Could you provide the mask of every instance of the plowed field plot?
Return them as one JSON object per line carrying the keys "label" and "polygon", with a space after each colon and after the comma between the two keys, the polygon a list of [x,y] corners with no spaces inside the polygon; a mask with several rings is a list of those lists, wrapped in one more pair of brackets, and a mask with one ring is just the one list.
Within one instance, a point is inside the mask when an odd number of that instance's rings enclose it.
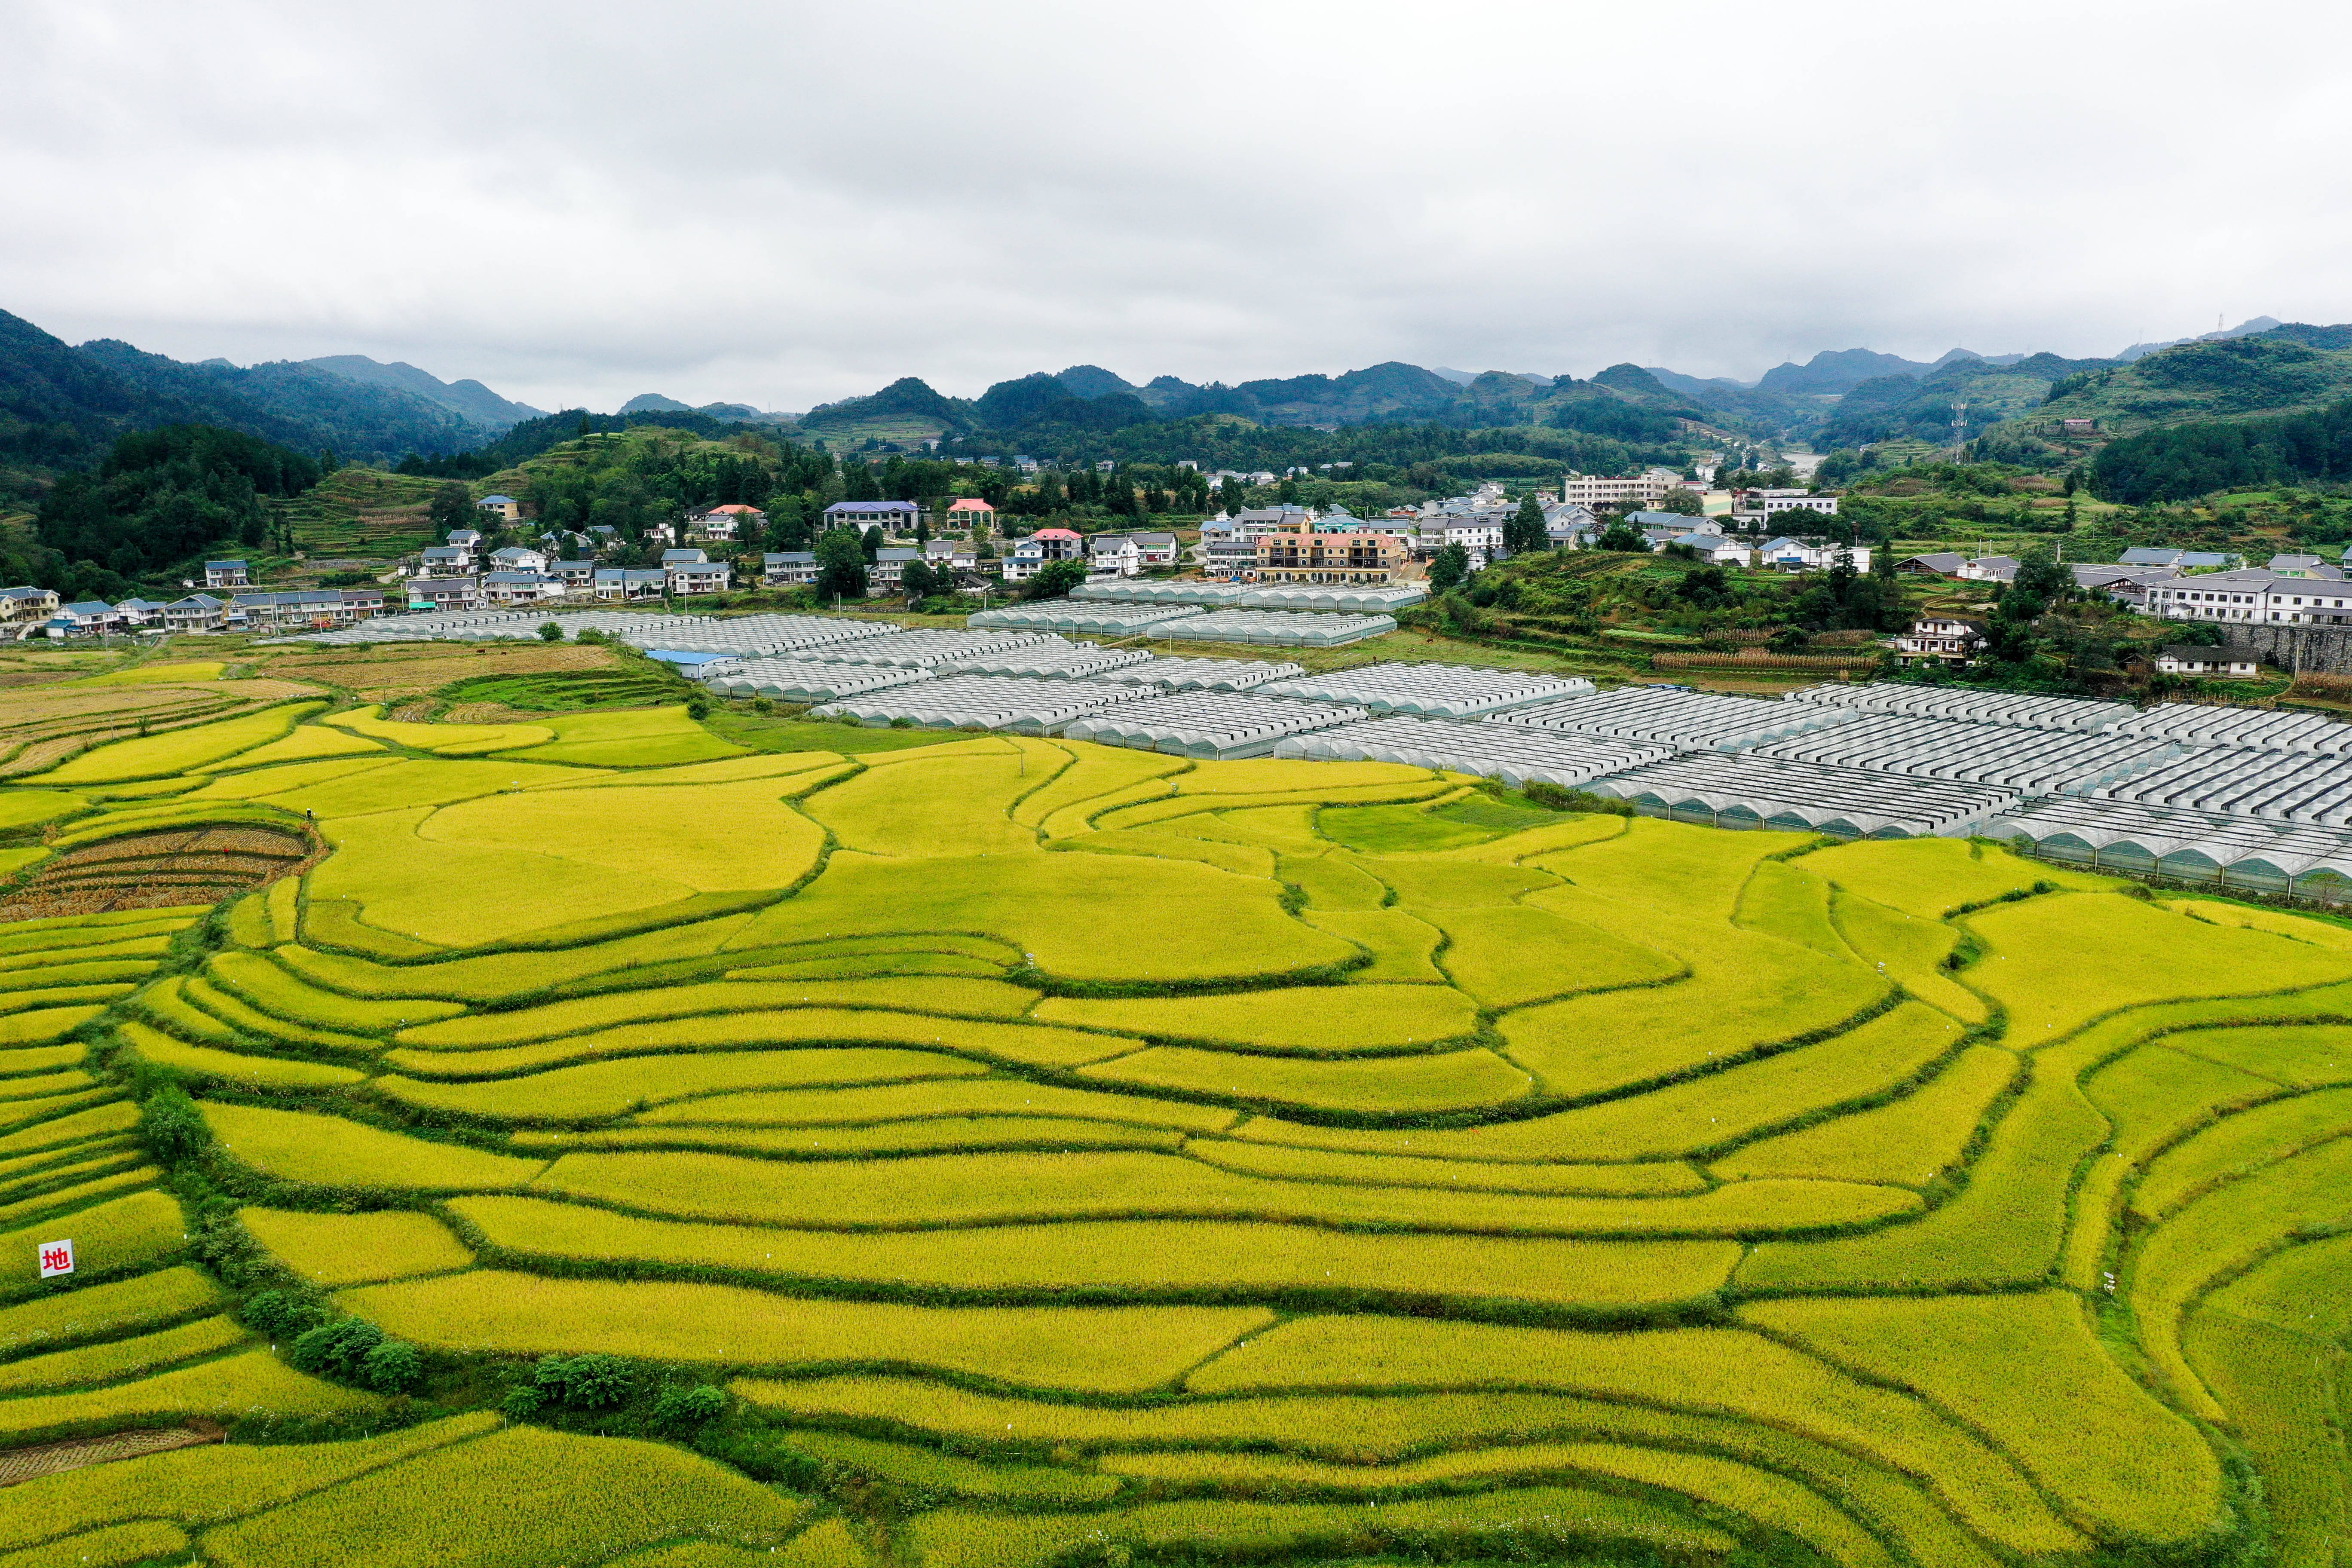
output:
{"label": "plowed field plot", "polygon": [[[1455,802],[1462,781],[1397,764],[1197,763],[1040,739],[959,738],[873,754],[738,758],[678,707],[445,714],[402,698],[470,679],[601,668],[606,650],[530,647],[279,657],[327,695],[105,743],[0,790],[18,883],[0,906],[0,1557],[10,1563],[885,1568],[1500,1561],[1754,1568],[2335,1567],[2352,1508],[2342,1426],[2352,1314],[2352,943],[2337,925],[2215,900],[2160,903],[1962,839],[1852,845]],[[144,692],[237,703],[158,664],[156,686],[0,689],[0,736],[71,721],[102,733]]]}

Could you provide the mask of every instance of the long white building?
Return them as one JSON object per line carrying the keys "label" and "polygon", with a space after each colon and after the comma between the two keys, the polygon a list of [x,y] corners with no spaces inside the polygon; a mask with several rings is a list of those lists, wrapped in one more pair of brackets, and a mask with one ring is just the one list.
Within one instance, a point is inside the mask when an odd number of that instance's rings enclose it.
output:
{"label": "long white building", "polygon": [[2251,568],[2230,572],[2193,575],[2152,583],[2146,590],[2145,613],[2163,618],[2274,624],[2352,625],[2352,584],[2340,580],[2283,575],[2265,569]]}

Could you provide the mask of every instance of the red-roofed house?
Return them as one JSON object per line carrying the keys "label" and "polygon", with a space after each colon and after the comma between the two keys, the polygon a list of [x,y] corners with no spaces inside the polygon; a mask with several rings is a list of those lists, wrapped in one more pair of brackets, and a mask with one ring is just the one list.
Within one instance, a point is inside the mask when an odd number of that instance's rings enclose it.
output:
{"label": "red-roofed house", "polygon": [[1080,534],[1066,529],[1043,528],[1020,542],[1003,562],[1003,577],[1006,582],[1023,581],[1036,574],[1047,563],[1082,558],[1086,543]]}
{"label": "red-roofed house", "polygon": [[733,541],[737,536],[739,529],[746,525],[758,526],[765,524],[765,514],[757,509],[743,503],[730,503],[711,508],[690,520],[689,537],[696,540],[713,541]]}
{"label": "red-roofed house", "polygon": [[946,510],[946,526],[950,531],[969,530],[976,532],[993,531],[995,521],[995,509],[982,498],[963,498],[956,500]]}

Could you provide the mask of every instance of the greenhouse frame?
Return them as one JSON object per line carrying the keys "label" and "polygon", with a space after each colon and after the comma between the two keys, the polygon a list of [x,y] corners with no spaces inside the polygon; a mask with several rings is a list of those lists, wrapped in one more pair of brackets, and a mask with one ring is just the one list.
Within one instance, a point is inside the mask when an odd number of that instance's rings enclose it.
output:
{"label": "greenhouse frame", "polygon": [[2231,746],[2251,750],[2295,752],[2337,756],[2352,753],[2352,725],[2316,713],[2263,710],[2200,703],[2172,703],[2154,707],[2131,716],[2117,727],[2125,732],[2182,741],[2194,744]]}
{"label": "greenhouse frame", "polygon": [[2172,743],[2101,731],[2032,730],[1864,710],[1847,723],[1755,746],[1757,754],[1890,773],[1991,784],[2015,789],[2030,795],[2085,791],[2137,774],[2178,754],[2183,749]]}
{"label": "greenhouse frame", "polygon": [[2020,804],[2018,794],[1983,785],[1911,778],[1754,755],[1688,753],[1591,782],[1589,792],[1624,799],[1644,815],[1723,827],[1812,832],[1846,838],[1896,838],[1935,836],[1965,837],[1991,817]]}
{"label": "greenhouse frame", "polygon": [[1071,589],[1068,597],[1074,600],[1177,605],[1229,606],[1240,600],[1248,590],[1236,584],[1185,580],[1140,582],[1128,581],[1086,584]]}
{"label": "greenhouse frame", "polygon": [[1397,623],[1389,616],[1231,609],[1191,615],[1181,621],[1150,626],[1147,636],[1188,640],[1313,647],[1339,647],[1396,630]]}
{"label": "greenhouse frame", "polygon": [[1011,605],[969,615],[966,625],[976,629],[1035,630],[1105,634],[1122,637],[1144,634],[1160,636],[1165,624],[1199,616],[1202,612],[1196,606],[1181,604],[1150,604],[1062,599]]}
{"label": "greenhouse frame", "polygon": [[773,657],[746,660],[733,672],[709,679],[709,690],[726,698],[766,698],[796,703],[826,702],[929,679],[932,672],[919,668],[855,664]]}
{"label": "greenhouse frame", "polygon": [[2103,871],[2155,875],[2258,893],[2284,894],[2341,902],[2352,900],[2352,834],[2332,829],[2275,824],[2250,818],[2063,796],[2006,813],[1985,827],[1986,836],[2005,838],[2029,853]]}
{"label": "greenhouse frame", "polygon": [[1179,657],[1152,657],[1146,662],[1104,672],[1092,678],[1124,684],[1154,686],[1171,690],[1241,691],[1305,673],[1303,667],[1292,662]]}
{"label": "greenhouse frame", "polygon": [[738,653],[745,657],[787,654],[860,641],[877,640],[900,633],[901,628],[892,624],[819,616],[769,614],[713,621],[692,626],[682,634],[665,623],[617,635],[619,640],[638,647],[659,646],[682,651]]}
{"label": "greenhouse frame", "polygon": [[2252,751],[2231,747],[2186,747],[2151,771],[2102,785],[2093,793],[2104,799],[2336,827],[2352,827],[2352,770],[2340,756],[2283,751]]}
{"label": "greenhouse frame", "polygon": [[1144,696],[1145,689],[1075,680],[1044,680],[1017,677],[961,675],[942,677],[835,701],[813,710],[819,717],[850,720],[869,727],[889,726],[903,719],[913,727],[937,729],[974,728],[1042,736],[1090,713]]}
{"label": "greenhouse frame", "polygon": [[2071,698],[1939,686],[1874,682],[1858,684],[1827,683],[1791,691],[1784,700],[2020,728],[2077,731],[2112,730],[2133,716],[2135,710],[2125,704]]}
{"label": "greenhouse frame", "polygon": [[1553,701],[1499,714],[1480,721],[1533,727],[1651,742],[1685,751],[1732,751],[1852,721],[1853,710],[1824,705],[1767,701],[1660,687],[1626,687],[1591,696]]}
{"label": "greenhouse frame", "polygon": [[1595,778],[1670,758],[1675,753],[1665,746],[1518,727],[1404,717],[1386,717],[1285,739],[1275,748],[1276,757],[1309,760],[1384,762],[1495,778],[1516,789],[1535,782],[1575,789]]}
{"label": "greenhouse frame", "polygon": [[1468,718],[1566,698],[1590,696],[1596,690],[1591,680],[1511,670],[1439,664],[1384,663],[1339,671],[1297,676],[1265,687],[1265,694],[1359,705],[1374,713],[1396,713],[1444,718]]}
{"label": "greenhouse frame", "polygon": [[1284,738],[1368,718],[1361,708],[1308,703],[1246,694],[1193,691],[1147,696],[1070,722],[1062,732],[1065,739],[1153,751],[1199,760],[1226,760],[1270,755]]}
{"label": "greenhouse frame", "polygon": [[887,635],[814,647],[808,657],[832,661],[894,665],[913,668],[941,668],[955,659],[1027,648],[1068,645],[1056,634],[1042,631],[1002,632],[924,628],[901,631],[892,628]]}
{"label": "greenhouse frame", "polygon": [[1055,636],[1050,644],[971,655],[940,662],[937,667],[943,672],[1023,676],[1043,679],[1094,679],[1124,668],[1148,664],[1153,656],[1141,649],[1104,647],[1091,642],[1069,643]]}

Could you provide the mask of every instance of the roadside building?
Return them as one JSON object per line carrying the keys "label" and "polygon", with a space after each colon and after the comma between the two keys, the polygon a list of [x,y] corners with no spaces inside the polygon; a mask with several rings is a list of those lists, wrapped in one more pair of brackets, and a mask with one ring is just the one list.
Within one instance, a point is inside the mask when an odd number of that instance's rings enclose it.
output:
{"label": "roadside building", "polygon": [[1931,659],[1949,664],[1966,664],[1975,658],[1989,642],[1989,634],[1983,622],[1961,617],[1931,616],[1916,619],[1909,632],[1892,639],[1895,653],[1906,661]]}
{"label": "roadside building", "polygon": [[2262,661],[2260,652],[2248,647],[2176,645],[2160,648],[2154,665],[2158,673],[2238,679],[2258,679]]}
{"label": "roadside building", "polygon": [[242,560],[207,561],[205,565],[205,585],[206,589],[240,588],[249,585],[248,563]]}

